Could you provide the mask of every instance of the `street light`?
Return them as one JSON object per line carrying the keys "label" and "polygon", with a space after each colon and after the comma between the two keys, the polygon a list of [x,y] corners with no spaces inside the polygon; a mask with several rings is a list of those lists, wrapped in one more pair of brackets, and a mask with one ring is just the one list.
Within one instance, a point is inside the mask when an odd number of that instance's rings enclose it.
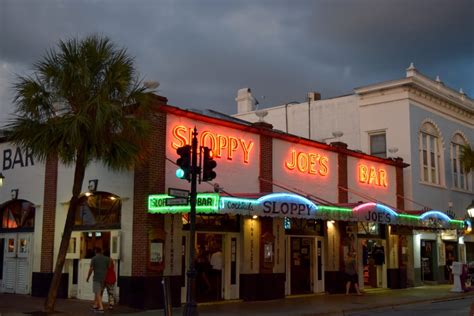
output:
{"label": "street light", "polygon": [[0,187],[3,186],[3,181],[5,178],[1,172],[0,174]]}
{"label": "street light", "polygon": [[472,202],[467,208],[467,212],[469,216],[470,217],[474,219],[474,200],[472,200]]}

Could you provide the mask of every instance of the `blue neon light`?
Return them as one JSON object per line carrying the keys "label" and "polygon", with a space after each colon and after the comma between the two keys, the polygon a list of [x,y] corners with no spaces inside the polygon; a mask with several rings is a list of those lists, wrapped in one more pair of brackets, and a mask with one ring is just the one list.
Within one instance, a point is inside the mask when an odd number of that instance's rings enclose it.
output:
{"label": "blue neon light", "polygon": [[292,199],[296,200],[293,202],[298,203],[296,202],[313,205],[312,206],[316,209],[314,210],[318,210],[318,206],[313,202],[301,196],[295,194],[285,193],[274,193],[261,197],[257,200],[260,204],[269,199],[270,199],[278,201],[279,200],[284,200],[284,202],[288,202],[288,199]]}
{"label": "blue neon light", "polygon": [[424,220],[425,218],[429,216],[433,216],[438,217],[449,222],[450,220],[451,222],[451,218],[444,213],[441,212],[436,210],[432,210],[422,214],[420,217],[420,219]]}

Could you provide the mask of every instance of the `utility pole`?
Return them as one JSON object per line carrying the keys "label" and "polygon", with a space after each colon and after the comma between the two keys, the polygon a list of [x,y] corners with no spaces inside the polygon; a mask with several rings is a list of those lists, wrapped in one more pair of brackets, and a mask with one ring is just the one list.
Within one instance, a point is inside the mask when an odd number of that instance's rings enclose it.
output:
{"label": "utility pole", "polygon": [[192,144],[191,173],[191,181],[190,204],[190,227],[189,250],[189,269],[187,273],[187,281],[186,303],[183,310],[183,316],[193,316],[198,315],[196,300],[195,293],[196,295],[196,272],[194,264],[195,252],[195,232],[196,212],[197,178],[198,167],[197,164],[197,154],[198,142],[197,137],[198,133],[195,126],[193,133]]}

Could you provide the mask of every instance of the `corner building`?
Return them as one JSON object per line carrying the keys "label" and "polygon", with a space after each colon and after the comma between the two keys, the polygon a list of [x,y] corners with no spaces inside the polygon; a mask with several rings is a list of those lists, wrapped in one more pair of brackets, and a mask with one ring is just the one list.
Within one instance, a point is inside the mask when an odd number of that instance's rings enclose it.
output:
{"label": "corner building", "polygon": [[[356,252],[359,265],[359,282],[361,286],[399,288],[407,286],[407,276],[416,258],[414,230],[426,234],[463,229],[463,222],[450,219],[440,212],[428,211],[423,214],[404,213],[403,194],[403,168],[408,166],[400,159],[385,159],[350,150],[344,143],[326,144],[274,130],[265,122],[249,123],[214,112],[206,115],[167,105],[167,98],[156,96],[153,134],[149,146],[150,155],[146,163],[127,172],[112,172],[97,162],[87,167],[80,207],[76,211],[75,227],[71,238],[60,291],[60,297],[92,299],[91,285],[85,282],[93,248],[97,246],[109,250],[116,264],[118,280],[117,289],[121,304],[148,309],[163,307],[162,278],[170,277],[172,303],[176,306],[184,303],[186,295],[186,273],[189,262],[189,205],[170,205],[168,192],[170,188],[189,190],[189,183],[176,177],[177,148],[190,143],[193,129],[197,128],[199,145],[212,148],[217,165],[215,181],[198,184],[196,237],[197,301],[204,302],[233,299],[254,300],[268,300],[298,294],[323,292],[338,293],[344,290],[343,272],[345,255],[350,252]],[[0,190],[2,225],[0,232],[1,261],[0,288],[2,292],[17,293],[45,296],[50,282],[68,206],[73,175],[73,168],[62,165],[52,156],[43,164],[35,161],[31,155],[4,141],[0,146],[5,183]]]}

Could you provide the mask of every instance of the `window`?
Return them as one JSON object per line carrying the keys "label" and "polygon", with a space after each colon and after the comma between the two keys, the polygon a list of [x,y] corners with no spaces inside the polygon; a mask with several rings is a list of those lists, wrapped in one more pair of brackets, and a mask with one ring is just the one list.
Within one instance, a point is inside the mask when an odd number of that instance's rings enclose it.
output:
{"label": "window", "polygon": [[440,173],[441,159],[440,140],[438,131],[433,124],[429,123],[424,123],[420,131],[419,136],[419,145],[420,163],[421,169],[420,171],[421,181],[433,184],[441,185],[441,171]]}
{"label": "window", "polygon": [[467,144],[463,137],[459,134],[456,134],[451,141],[450,152],[451,158],[452,180],[452,186],[457,189],[468,190],[470,189],[468,175],[462,167],[460,159],[462,151],[462,146]]}
{"label": "window", "polygon": [[1,230],[10,230],[33,229],[34,227],[35,212],[35,208],[33,204],[27,201],[23,200],[12,200],[4,205],[0,210],[1,224]]}
{"label": "window", "polygon": [[79,200],[79,204],[75,213],[75,229],[98,228],[113,228],[120,227],[121,211],[122,204],[121,200],[118,196],[105,192],[94,192],[94,194],[82,196]]}
{"label": "window", "polygon": [[386,136],[385,132],[381,132],[383,133],[379,133],[369,134],[370,146],[370,154],[378,157],[385,158],[387,157],[386,142]]}

